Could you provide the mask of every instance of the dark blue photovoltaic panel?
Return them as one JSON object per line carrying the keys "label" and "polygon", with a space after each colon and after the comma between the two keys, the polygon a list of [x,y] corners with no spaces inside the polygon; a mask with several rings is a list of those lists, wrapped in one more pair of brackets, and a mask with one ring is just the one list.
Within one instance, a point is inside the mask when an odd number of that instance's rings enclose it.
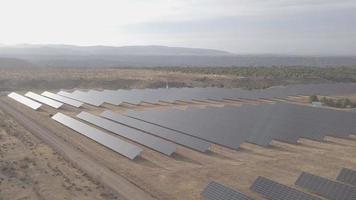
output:
{"label": "dark blue photovoltaic panel", "polygon": [[240,144],[246,141],[252,143],[264,146],[269,145],[272,140],[277,140],[290,143],[296,143],[300,137],[321,141],[327,135],[342,137],[347,137],[356,131],[356,113],[339,111],[285,103],[276,103],[274,104],[248,105],[243,105],[238,107],[230,106],[219,108],[196,109],[192,108],[185,110],[171,109],[163,110],[152,109],[141,111],[136,111],[130,110],[125,115],[167,128],[214,143],[234,149],[238,148]]}
{"label": "dark blue photovoltaic panel", "polygon": [[61,102],[78,108],[82,106],[83,103],[79,101],[77,101],[73,99],[66,97],[60,95],[45,91],[41,95],[55,100]]}
{"label": "dark blue photovoltaic panel", "polygon": [[82,112],[76,116],[85,121],[100,127],[104,129],[131,140],[140,144],[169,156],[176,151],[176,145],[172,143],[162,139],[137,130],[114,122],[94,115],[86,112]]}
{"label": "dark blue photovoltaic panel", "polygon": [[87,137],[120,154],[127,157],[128,158],[133,159],[137,157],[140,153],[142,149],[134,145],[115,137],[97,129],[90,126],[84,123],[74,119],[61,113],[57,113],[51,118],[54,120]]}
{"label": "dark blue photovoltaic panel", "polygon": [[[246,90],[239,88],[227,89],[229,88],[172,88],[150,89],[115,90],[93,91],[85,92],[77,91],[73,93],[72,92],[73,98],[77,98],[84,102],[95,105],[97,105],[103,102],[118,105],[124,102],[134,104],[138,104],[142,102],[156,103],[159,101],[163,101],[172,102],[178,100],[185,101],[211,99],[236,99],[240,98],[251,99],[268,98],[266,99],[277,98],[285,98],[289,96],[302,95],[311,95],[315,94],[320,95],[336,95],[356,93],[356,84],[344,83],[336,83],[334,84],[310,84],[290,85],[283,87],[273,87],[261,90]],[[93,101],[89,99],[96,99]]]}
{"label": "dark blue photovoltaic panel", "polygon": [[63,96],[83,102],[87,104],[95,106],[99,106],[103,104],[103,102],[102,100],[98,98],[94,98],[86,93],[87,92],[78,91],[78,90],[72,93],[67,92],[63,91],[58,92],[57,94]]}
{"label": "dark blue photovoltaic panel", "polygon": [[214,181],[211,181],[204,189],[202,193],[200,194],[207,200],[253,200],[242,193],[229,187],[223,185]]}
{"label": "dark blue photovoltaic panel", "polygon": [[247,139],[247,134],[245,131],[241,131],[242,127],[239,129],[235,129],[236,123],[247,124],[249,119],[242,115],[233,115],[233,113],[227,112],[223,115],[215,114],[204,109],[191,109],[185,110],[171,109],[163,111],[155,109],[152,109],[141,112],[130,111],[126,114],[131,117],[139,119],[171,129],[187,135],[195,137],[214,143],[234,149],[236,149]]}
{"label": "dark blue photovoltaic panel", "polygon": [[356,171],[354,170],[349,169],[345,168],[343,168],[340,172],[337,178],[338,181],[346,183],[351,185],[356,186]]}
{"label": "dark blue photovoltaic panel", "polygon": [[271,200],[321,200],[321,199],[311,195],[305,193],[290,187],[281,184],[263,177],[258,177],[250,188],[251,190],[260,194],[265,198]]}
{"label": "dark blue photovoltaic panel", "polygon": [[184,146],[197,150],[201,152],[205,152],[209,150],[211,143],[205,141],[197,138],[174,131],[170,129],[165,128],[152,124],[143,121],[128,117],[124,115],[110,111],[104,111],[101,115],[101,116],[111,120],[115,121],[124,125],[138,129],[157,136],[171,141]]}
{"label": "dark blue photovoltaic panel", "polygon": [[355,200],[356,198],[356,187],[354,187],[334,181],[318,176],[303,172],[298,179],[295,184],[298,186],[303,188],[311,192],[331,200]]}

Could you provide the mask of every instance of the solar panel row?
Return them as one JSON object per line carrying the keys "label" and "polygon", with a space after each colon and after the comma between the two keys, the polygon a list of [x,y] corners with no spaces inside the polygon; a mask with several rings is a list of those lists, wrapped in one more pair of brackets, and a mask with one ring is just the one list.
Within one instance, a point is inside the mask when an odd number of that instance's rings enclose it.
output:
{"label": "solar panel row", "polygon": [[81,134],[114,151],[130,159],[134,159],[135,158],[139,155],[142,150],[142,149],[134,145],[117,138],[97,129],[90,126],[84,123],[74,119],[61,113],[57,113],[51,118],[58,122],[67,127]]}
{"label": "solar panel row", "polygon": [[355,200],[356,198],[356,188],[348,185],[337,182],[321,177],[311,174],[304,172],[303,172],[295,183],[296,185],[305,189],[313,193],[314,193],[331,200]]}
{"label": "solar panel row", "polygon": [[61,102],[78,108],[82,106],[83,103],[79,101],[62,96],[46,91],[41,94],[41,95],[55,100]]}
{"label": "solar panel row", "polygon": [[250,188],[251,190],[260,194],[265,198],[271,200],[321,200],[321,199],[311,195],[305,193],[290,187],[281,184],[263,177],[258,177]]}
{"label": "solar panel row", "polygon": [[139,119],[168,128],[181,133],[205,140],[206,141],[228,147],[233,149],[237,149],[244,142],[246,138],[246,132],[236,132],[240,129],[231,130],[233,125],[237,122],[246,123],[245,119],[241,117],[241,120],[238,115],[234,118],[227,115],[222,116],[218,114],[213,115],[209,112],[205,112],[200,109],[192,109],[184,111],[176,109],[170,109],[165,111],[157,110],[148,110],[141,112],[136,112],[132,111],[128,112],[128,116]]}
{"label": "solar panel row", "polygon": [[104,111],[101,115],[101,116],[111,120],[115,121],[124,125],[144,131],[151,134],[168,140],[176,143],[193,149],[201,152],[205,152],[210,149],[211,143],[202,140],[197,138],[174,131],[170,129],[168,129],[148,123],[143,121],[128,117],[124,115],[110,111]]}
{"label": "solar panel row", "polygon": [[30,99],[14,92],[13,92],[9,94],[8,93],[8,97],[9,97],[16,101],[33,109],[36,110],[42,106],[43,105]]}
{"label": "solar panel row", "polygon": [[291,143],[296,143],[300,137],[321,141],[327,135],[342,137],[347,137],[356,131],[356,113],[331,110],[284,103],[274,103],[276,104],[244,105],[239,107],[229,106],[218,108],[195,109],[193,108],[185,110],[172,109],[164,110],[151,109],[143,111],[136,111],[130,110],[124,115],[172,130],[187,135],[220,145],[235,149],[243,142],[248,142],[264,146],[269,145],[272,140],[278,140]]}
{"label": "solar panel row", "polygon": [[47,105],[56,109],[60,108],[63,104],[59,102],[54,100],[37,94],[32,92],[28,92],[24,95],[35,100],[42,103]]}
{"label": "solar panel row", "polygon": [[56,94],[73,99],[79,101],[86,103],[90,105],[96,106],[100,106],[103,102],[104,101],[99,100],[96,98],[91,97],[86,94],[86,93],[78,91],[75,93],[71,93],[63,91],[61,91]]}
{"label": "solar panel row", "polygon": [[355,86],[356,84],[347,84],[344,83],[340,84],[321,84],[299,85],[292,85],[284,87],[274,87],[262,90],[255,90],[249,91],[237,88],[238,89],[214,88],[179,88],[161,89],[148,89],[140,90],[142,89],[124,90],[109,90],[99,91],[91,90],[87,92],[80,91],[76,91],[72,93],[60,94],[72,98],[97,106],[101,105],[104,102],[116,105],[118,105],[124,102],[135,104],[142,102],[156,103],[159,101],[163,101],[170,102],[178,100],[189,101],[195,99],[215,99],[215,100],[244,98],[249,99],[257,99],[264,98],[268,99],[275,98],[285,98],[289,96],[304,95],[311,95],[315,94],[324,95],[328,95],[332,94],[334,95],[352,93],[356,92]]}
{"label": "solar panel row", "polygon": [[202,193],[201,194],[205,199],[210,200],[253,200],[240,192],[229,187],[223,185],[214,181],[211,181],[204,189]]}
{"label": "solar panel row", "polygon": [[77,117],[85,121],[90,123],[121,136],[143,145],[164,154],[169,156],[170,155],[175,152],[176,148],[176,145],[172,143],[162,139],[153,136],[142,132],[132,128],[122,125],[100,117],[94,115],[86,112],[81,112],[81,113],[77,115]]}
{"label": "solar panel row", "polygon": [[356,171],[354,170],[349,169],[345,168],[343,168],[340,172],[337,178],[338,181],[346,183],[351,185],[356,186]]}

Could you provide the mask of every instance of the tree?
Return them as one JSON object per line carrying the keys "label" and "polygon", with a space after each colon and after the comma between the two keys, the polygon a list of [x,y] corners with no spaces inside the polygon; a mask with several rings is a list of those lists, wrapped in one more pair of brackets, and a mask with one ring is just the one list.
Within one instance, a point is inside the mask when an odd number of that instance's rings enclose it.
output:
{"label": "tree", "polygon": [[310,103],[315,102],[319,102],[319,99],[317,95],[313,95],[309,97],[309,101]]}

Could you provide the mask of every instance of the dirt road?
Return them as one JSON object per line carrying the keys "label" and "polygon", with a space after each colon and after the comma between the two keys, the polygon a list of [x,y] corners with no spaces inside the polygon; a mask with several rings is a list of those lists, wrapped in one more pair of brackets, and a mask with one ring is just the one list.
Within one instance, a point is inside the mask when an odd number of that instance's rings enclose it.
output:
{"label": "dirt road", "polygon": [[31,120],[24,115],[14,107],[1,100],[0,101],[0,108],[5,112],[16,119],[18,123],[25,127],[29,131],[42,140],[47,144],[53,148],[65,158],[71,162],[76,166],[91,176],[97,181],[106,186],[117,192],[121,199],[136,200],[151,200],[155,199],[153,196],[142,190],[124,178],[98,163],[83,152],[79,151],[74,147],[65,142],[65,141],[54,134],[51,133],[48,129],[41,126]]}

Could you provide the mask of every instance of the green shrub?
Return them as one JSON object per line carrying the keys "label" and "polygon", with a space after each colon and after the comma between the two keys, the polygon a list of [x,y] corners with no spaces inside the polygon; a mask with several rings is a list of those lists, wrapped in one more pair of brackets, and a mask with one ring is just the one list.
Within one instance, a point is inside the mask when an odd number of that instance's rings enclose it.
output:
{"label": "green shrub", "polygon": [[310,103],[315,102],[319,102],[319,99],[317,95],[313,95],[309,97],[309,101]]}

